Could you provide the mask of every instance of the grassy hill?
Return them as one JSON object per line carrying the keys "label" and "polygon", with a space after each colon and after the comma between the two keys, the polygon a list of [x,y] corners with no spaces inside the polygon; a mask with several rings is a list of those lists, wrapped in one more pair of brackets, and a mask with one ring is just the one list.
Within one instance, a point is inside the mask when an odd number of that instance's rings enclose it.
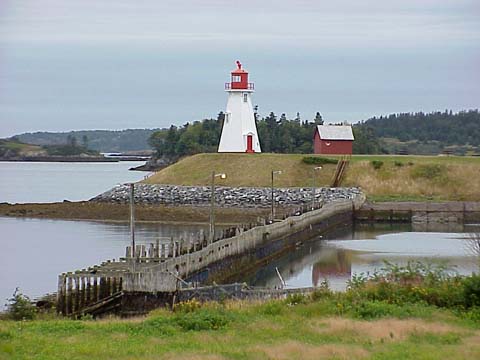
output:
{"label": "grassy hill", "polygon": [[123,152],[132,151],[149,150],[148,139],[153,132],[158,129],[127,129],[125,130],[92,130],[61,132],[44,132],[26,133],[18,135],[19,140],[24,142],[43,146],[56,145],[64,145],[67,141],[68,137],[75,137],[79,143],[83,143],[83,145],[88,145],[88,148],[94,150],[101,152]]}
{"label": "grassy hill", "polygon": [[23,156],[42,155],[46,155],[46,150],[40,146],[22,143],[23,142],[12,140],[0,139],[0,157],[17,156]]}
{"label": "grassy hill", "polygon": [[[343,186],[360,186],[372,200],[455,200],[480,201],[480,158],[474,157],[418,156],[378,156],[358,155],[352,157]],[[188,157],[158,172],[143,182],[145,183],[189,185],[209,185],[212,170],[228,174],[225,180],[216,179],[217,185],[234,186],[252,186],[269,187],[271,182],[270,170],[282,170],[282,174],[275,176],[275,187],[303,187],[312,185],[312,169],[315,165],[308,165],[302,161],[305,155],[301,154],[214,154],[200,154]],[[329,186],[336,168],[335,164],[325,164],[316,175],[317,186]]]}

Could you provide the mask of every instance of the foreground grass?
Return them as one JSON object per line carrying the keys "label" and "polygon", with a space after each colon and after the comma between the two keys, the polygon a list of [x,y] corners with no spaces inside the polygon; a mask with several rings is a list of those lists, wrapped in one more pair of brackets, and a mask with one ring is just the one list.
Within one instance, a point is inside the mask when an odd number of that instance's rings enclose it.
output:
{"label": "foreground grass", "polygon": [[241,302],[228,302],[224,304],[209,304],[189,312],[170,312],[166,310],[155,311],[147,317],[127,320],[113,319],[76,321],[55,319],[20,322],[0,321],[0,359],[467,359],[480,358],[480,323],[456,315],[450,311],[437,309],[431,306],[414,304],[400,305],[366,302],[370,307],[381,307],[383,312],[367,314],[359,311],[342,309],[342,302],[335,298],[324,298],[297,303],[290,301],[274,301],[262,304],[249,304]]}
{"label": "foreground grass", "polygon": [[[360,186],[372,200],[459,200],[480,201],[480,181],[477,175],[480,170],[480,158],[471,157],[421,156],[376,156],[356,155],[352,157],[343,186]],[[212,170],[226,172],[228,179],[216,181],[219,186],[256,186],[267,187],[271,185],[270,170],[282,170],[282,174],[275,177],[275,187],[305,187],[312,186],[312,166],[302,162],[304,154],[199,154],[184,159],[156,173],[144,182],[153,183],[188,185],[209,185]],[[316,186],[330,186],[337,165],[325,164],[322,170],[316,173]],[[382,162],[381,167],[377,169],[371,164],[375,162]]]}
{"label": "foreground grass", "polygon": [[[72,321],[54,318],[52,314],[41,320],[27,321],[0,321],[0,359],[269,359],[480,359],[480,275],[462,277],[451,275],[441,266],[411,262],[404,266],[387,263],[385,268],[370,276],[354,275],[346,292],[332,292],[325,283],[309,296],[292,295],[283,300],[255,303],[236,301],[200,304],[194,300],[178,304],[173,312],[168,310],[156,310],[146,317],[126,320],[114,319]],[[10,317],[18,319],[33,315],[28,303],[19,299],[10,308]]]}

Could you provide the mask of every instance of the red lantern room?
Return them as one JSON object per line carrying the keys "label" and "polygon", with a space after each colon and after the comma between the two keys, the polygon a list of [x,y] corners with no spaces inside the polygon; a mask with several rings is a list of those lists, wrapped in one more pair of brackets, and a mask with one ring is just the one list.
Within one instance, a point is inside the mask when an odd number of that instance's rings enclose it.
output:
{"label": "red lantern room", "polygon": [[248,72],[242,68],[242,64],[237,59],[236,63],[238,68],[231,72],[231,82],[225,84],[225,90],[254,90],[254,83],[248,83]]}

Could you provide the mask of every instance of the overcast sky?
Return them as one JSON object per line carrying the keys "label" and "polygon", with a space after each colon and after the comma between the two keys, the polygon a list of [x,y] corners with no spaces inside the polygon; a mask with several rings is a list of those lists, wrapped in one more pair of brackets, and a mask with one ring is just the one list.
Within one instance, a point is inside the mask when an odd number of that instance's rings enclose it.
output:
{"label": "overcast sky", "polygon": [[27,131],[89,129],[156,128],[214,116],[225,107],[226,96],[222,88],[237,59],[242,61],[256,84],[254,99],[262,114],[284,112],[292,118],[298,110],[304,119],[311,119],[319,110],[327,121],[356,121],[380,114],[451,109],[458,110],[480,107],[480,2],[464,0],[363,0],[309,1],[287,0],[199,1],[139,0],[0,0],[0,138]]}

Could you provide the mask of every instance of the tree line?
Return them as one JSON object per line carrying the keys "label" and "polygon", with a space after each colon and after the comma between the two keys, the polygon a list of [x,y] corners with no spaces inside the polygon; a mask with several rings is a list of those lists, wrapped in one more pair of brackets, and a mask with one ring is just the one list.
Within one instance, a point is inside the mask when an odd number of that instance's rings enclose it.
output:
{"label": "tree line", "polygon": [[[186,124],[179,127],[173,125],[168,129],[158,130],[150,136],[149,143],[159,156],[165,156],[176,157],[208,152],[216,152],[217,150],[225,114],[220,111],[216,119],[207,119]],[[279,117],[272,112],[267,117],[261,118],[257,117],[256,124],[261,147],[263,152],[289,153],[313,153],[313,134],[316,125],[323,124],[323,119],[318,111],[313,121],[301,120],[299,112],[294,119],[288,119],[284,113]]]}
{"label": "tree line", "polygon": [[356,126],[372,131],[372,135],[378,138],[395,138],[403,142],[414,140],[422,141],[437,141],[445,145],[467,145],[480,146],[480,116],[478,109],[453,113],[451,109],[440,112],[422,113],[424,112],[410,113],[391,114],[387,116],[374,117],[360,123]]}

